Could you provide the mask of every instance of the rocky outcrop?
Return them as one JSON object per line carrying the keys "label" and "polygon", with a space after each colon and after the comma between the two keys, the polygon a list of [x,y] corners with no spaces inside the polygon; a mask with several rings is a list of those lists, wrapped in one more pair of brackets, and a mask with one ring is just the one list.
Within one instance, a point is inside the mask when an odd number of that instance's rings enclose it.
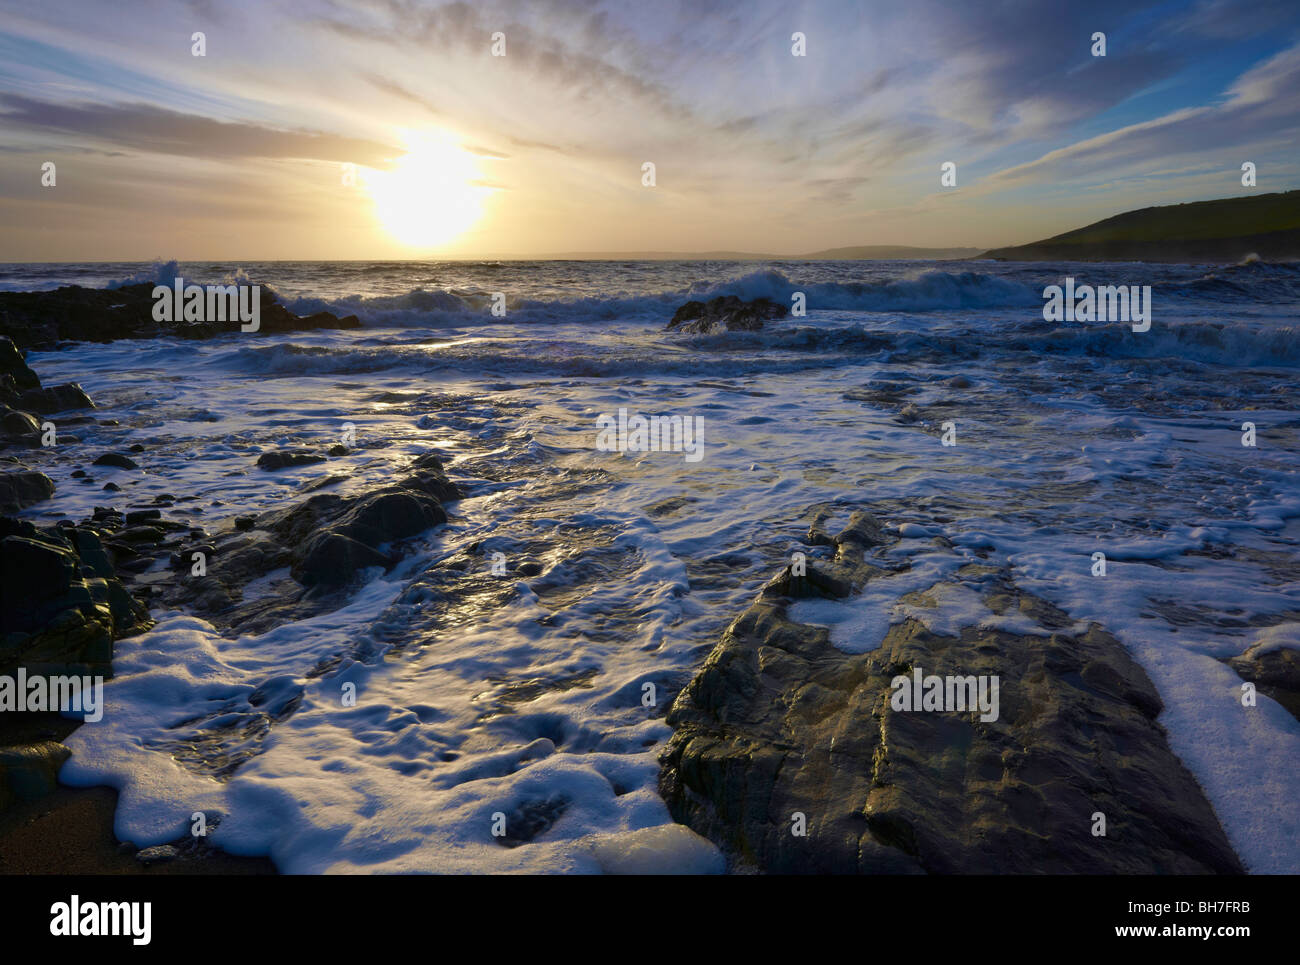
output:
{"label": "rocky outcrop", "polygon": [[1279,703],[1300,721],[1300,651],[1291,647],[1277,647],[1257,646],[1236,657],[1230,658],[1226,662],[1244,680],[1255,684],[1258,690]]}
{"label": "rocky outcrop", "polygon": [[689,301],[678,308],[666,329],[695,334],[710,334],[723,331],[754,331],[762,329],[766,321],[785,317],[788,312],[786,307],[763,297],[747,302],[734,295],[717,296],[707,302]]}
{"label": "rocky outcrop", "polygon": [[15,468],[10,471],[0,472],[0,513],[9,514],[16,513],[29,506],[51,498],[55,491],[55,485],[49,477],[42,473],[25,469],[14,464]]}
{"label": "rocky outcrop", "polygon": [[37,375],[28,367],[22,354],[11,339],[0,335],[0,447],[11,446],[33,448],[41,445],[41,421],[32,414],[49,415],[65,411],[93,407],[93,403],[77,383],[71,383],[43,388]]}
{"label": "rocky outcrop", "polygon": [[144,606],[127,592],[115,572],[113,559],[93,525],[40,528],[27,521],[0,516],[0,570],[4,599],[0,614],[0,674],[9,674],[21,666],[31,675],[69,674],[110,676],[113,640],[138,633],[152,625]]}
{"label": "rocky outcrop", "polygon": [[[51,347],[63,340],[105,342],[128,338],[149,338],[163,336],[202,339],[240,330],[239,320],[158,322],[153,318],[153,283],[149,282],[110,289],[91,289],[73,285],[46,292],[0,292],[0,330],[26,349]],[[327,329],[350,329],[362,326],[357,316],[339,317],[325,311],[298,317],[279,303],[272,289],[260,287],[259,332],[271,333]]]}
{"label": "rocky outcrop", "polygon": [[65,411],[91,408],[95,405],[78,383],[67,383],[61,385],[27,391],[19,398],[19,404],[28,411],[44,415],[50,415]]}
{"label": "rocky outcrop", "polygon": [[58,770],[70,756],[70,750],[61,743],[46,740],[26,743],[0,748],[0,812],[19,801],[34,800],[52,793],[57,785]]}
{"label": "rocky outcrop", "polygon": [[[662,758],[661,791],[675,819],[710,838],[739,866],[780,873],[1238,873],[1243,871],[1201,789],[1170,749],[1157,717],[1163,705],[1151,682],[1117,640],[1097,625],[1079,628],[1055,607],[1020,591],[995,567],[968,566],[958,575],[977,581],[989,610],[1035,621],[1042,636],[975,627],[944,636],[911,617],[891,627],[879,649],[852,655],[832,646],[827,630],[794,622],[787,611],[795,600],[808,597],[844,598],[886,574],[869,560],[872,548],[892,539],[882,525],[866,514],[856,514],[844,531],[831,539],[815,519],[809,542],[834,547],[833,557],[808,561],[804,576],[787,569],[766,586],[755,603],[729,627],[697,676],[678,697],[666,719],[676,730]],[[892,682],[919,669],[926,675],[998,678],[999,716],[987,721],[979,711],[894,709]],[[1094,834],[1099,814],[1105,817],[1105,836]]]}
{"label": "rocky outcrop", "polygon": [[[343,589],[366,567],[390,568],[402,557],[397,544],[447,521],[443,503],[461,498],[465,493],[447,478],[438,459],[431,454],[416,458],[405,476],[376,491],[349,497],[320,492],[287,508],[237,518],[229,530],[213,535],[158,519],[129,520],[107,510],[101,512],[106,525],[114,527],[109,544],[125,555],[127,567],[149,569],[157,559],[165,558],[175,574],[175,579],[146,581],[150,593],[164,606],[187,608],[220,626],[254,631],[340,604],[333,591]],[[287,567],[291,579],[276,587],[276,594],[245,602],[242,591],[250,582]]]}

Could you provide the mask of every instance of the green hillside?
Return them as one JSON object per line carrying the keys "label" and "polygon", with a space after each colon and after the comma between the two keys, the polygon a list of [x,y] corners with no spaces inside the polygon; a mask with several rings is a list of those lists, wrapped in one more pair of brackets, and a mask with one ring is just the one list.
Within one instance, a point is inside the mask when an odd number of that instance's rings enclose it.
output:
{"label": "green hillside", "polygon": [[1253,253],[1267,260],[1292,260],[1300,257],[1300,191],[1276,193],[1145,208],[1127,212],[1039,242],[989,251],[983,257],[1004,260],[1066,260],[1235,261]]}

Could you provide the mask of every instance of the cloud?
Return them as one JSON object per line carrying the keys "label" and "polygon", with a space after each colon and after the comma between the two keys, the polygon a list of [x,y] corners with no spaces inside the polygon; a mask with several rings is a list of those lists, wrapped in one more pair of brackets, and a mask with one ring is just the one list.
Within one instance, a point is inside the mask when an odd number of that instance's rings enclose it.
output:
{"label": "cloud", "polygon": [[355,163],[374,167],[383,166],[402,150],[372,141],[318,132],[280,130],[250,123],[228,122],[143,104],[60,104],[0,91],[0,121],[7,127],[83,138],[141,152],[209,159],[250,158],[294,158]]}
{"label": "cloud", "polygon": [[1153,119],[1134,123],[1051,151],[1034,160],[999,171],[987,180],[1005,188],[1024,182],[1052,179],[1062,182],[1100,170],[1121,171],[1132,165],[1168,165],[1173,158],[1188,157],[1201,161],[1226,152],[1243,155],[1234,163],[1249,159],[1243,152],[1257,146],[1300,137],[1300,44],[1281,52],[1244,73],[1228,88],[1226,99],[1216,105],[1180,109]]}

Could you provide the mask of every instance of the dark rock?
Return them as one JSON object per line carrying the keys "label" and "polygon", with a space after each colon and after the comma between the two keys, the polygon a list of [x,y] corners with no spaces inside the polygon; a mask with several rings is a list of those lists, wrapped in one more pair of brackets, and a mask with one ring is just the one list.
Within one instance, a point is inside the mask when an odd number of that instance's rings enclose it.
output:
{"label": "dark rock", "polygon": [[88,528],[74,528],[69,535],[74,548],[83,566],[88,566],[97,577],[111,578],[115,575],[113,563],[99,536]]}
{"label": "dark rock", "polygon": [[349,455],[349,450],[347,446],[340,444],[334,444],[327,451],[327,455],[331,457],[339,457]]}
{"label": "dark rock", "polygon": [[54,483],[50,478],[42,473],[33,471],[16,471],[0,473],[0,513],[15,513],[29,506],[52,497],[55,491]]}
{"label": "dark rock", "polygon": [[6,646],[0,648],[0,675],[22,665],[32,676],[69,673],[111,676],[112,640],[141,632],[152,624],[144,607],[130,596],[116,576],[109,551],[92,530],[74,527],[39,528],[27,521],[0,516],[0,578],[4,587],[5,605],[0,611],[0,630]]}
{"label": "dark rock", "polygon": [[[413,460],[407,475],[373,493],[346,497],[332,493],[317,493],[291,505],[254,516],[236,516],[233,528],[210,536],[202,544],[167,543],[171,566],[186,578],[148,583],[162,606],[188,609],[222,627],[238,627],[241,631],[262,632],[288,619],[298,619],[342,605],[341,592],[362,569],[375,566],[389,568],[400,558],[400,550],[388,546],[418,535],[447,520],[441,502],[461,498],[464,490],[448,480],[440,462],[432,453]],[[116,554],[118,571],[135,567],[153,569],[154,559],[146,554],[132,560],[133,545],[119,533],[105,545]],[[286,567],[291,578],[275,582],[276,593],[244,601],[243,590],[250,583]],[[200,549],[206,553],[206,575],[192,576],[190,552]],[[157,520],[159,529],[170,525],[167,520]]]}
{"label": "dark rock", "polygon": [[[16,618],[23,609],[66,594],[73,581],[78,579],[78,561],[73,553],[57,545],[37,539],[7,535],[0,544],[3,554],[3,562],[0,566],[3,577],[6,601],[6,623],[11,611]],[[10,609],[10,601],[16,601],[20,604]]]}
{"label": "dark rock", "polygon": [[23,407],[42,414],[51,414],[69,410],[92,408],[94,404],[78,383],[69,383],[61,385],[26,391],[19,400]]}
{"label": "dark rock", "polygon": [[[93,404],[78,385],[70,384],[42,389],[39,378],[27,365],[20,351],[8,337],[0,336],[0,445],[15,445],[33,448],[40,446],[42,441],[41,422],[32,412],[46,414],[67,409],[89,407]],[[73,437],[63,437],[62,442],[76,442]],[[0,311],[0,318],[7,324],[3,311]]]}
{"label": "dark rock", "polygon": [[372,547],[393,541],[411,537],[446,522],[446,515],[437,499],[417,492],[405,490],[392,490],[363,497],[330,528]]}
{"label": "dark rock", "polygon": [[163,539],[164,530],[156,526],[139,525],[124,529],[115,534],[117,539],[130,544],[149,543],[156,543]]}
{"label": "dark rock", "polygon": [[140,850],[135,856],[137,860],[146,865],[159,863],[174,860],[180,856],[180,852],[178,848],[172,845],[158,845]]}
{"label": "dark rock", "polygon": [[318,463],[325,461],[325,457],[319,454],[302,450],[283,450],[264,453],[257,460],[258,467],[264,470],[273,471],[285,468]]}
{"label": "dark rock", "polygon": [[0,811],[17,802],[37,799],[53,792],[57,786],[57,775],[64,762],[71,756],[70,750],[61,743],[47,740],[0,748]]}
{"label": "dark rock", "polygon": [[1234,669],[1243,680],[1253,682],[1260,692],[1275,700],[1300,721],[1300,650],[1285,646],[1277,648],[1253,647],[1241,655],[1226,660],[1227,664]]}
{"label": "dark rock", "polygon": [[0,416],[0,428],[5,436],[11,439],[26,439],[30,437],[38,437],[40,433],[40,423],[30,413],[14,409],[6,408]]}
{"label": "dark rock", "polygon": [[788,313],[787,307],[760,296],[747,303],[735,295],[716,296],[707,302],[689,301],[677,309],[667,328],[695,334],[708,334],[726,330],[755,331],[761,329],[766,321],[785,317]]}
{"label": "dark rock", "polygon": [[158,509],[140,509],[126,512],[125,522],[128,526],[146,522],[150,520],[156,520],[161,519],[161,511]]}
{"label": "dark rock", "polygon": [[92,465],[113,467],[128,470],[139,468],[137,463],[127,456],[119,453],[105,453],[94,460]]}
{"label": "dark rock", "polygon": [[326,533],[309,543],[301,557],[295,564],[292,571],[294,578],[305,586],[338,586],[346,583],[361,569],[376,566],[386,568],[394,562],[391,558],[339,532]]}
{"label": "dark rock", "polygon": [[[808,560],[806,575],[784,570],[731,626],[667,715],[675,731],[663,756],[660,789],[674,818],[716,842],[739,865],[777,873],[1242,873],[1242,868],[1201,789],[1170,749],[1157,717],[1162,707],[1154,686],[1119,641],[1095,624],[1080,634],[1060,610],[1015,588],[1009,573],[989,567],[987,604],[997,612],[1015,611],[1039,623],[1042,637],[968,627],[958,637],[936,634],[913,618],[891,627],[879,649],[852,655],[832,646],[827,630],[792,622],[786,610],[800,596],[844,596],[886,573],[862,557],[863,546],[888,537],[878,522],[859,516],[834,540],[835,558]],[[1001,683],[998,717],[984,721],[978,712],[894,710],[892,680],[920,668],[926,676],[996,677]],[[1090,833],[1093,813],[1106,815],[1107,836]],[[806,815],[807,836],[791,834],[794,813]]]}
{"label": "dark rock", "polygon": [[39,378],[27,365],[22,354],[12,340],[7,336],[0,336],[0,400],[8,401],[4,394],[4,388],[8,385],[9,398],[16,398],[18,392],[40,388]]}
{"label": "dark rock", "polygon": [[107,482],[102,488],[104,491],[117,492],[121,491],[121,487],[117,484],[113,482]]}
{"label": "dark rock", "polygon": [[[110,289],[91,289],[73,285],[46,292],[0,292],[0,315],[7,331],[25,348],[50,349],[62,341],[107,342],[125,338],[155,338],[160,336],[205,339],[241,330],[240,320],[189,322],[160,322],[153,319],[152,281]],[[300,318],[278,303],[276,294],[264,286],[260,290],[260,332],[286,332],[321,329],[354,329],[362,326],[356,315],[340,318],[326,311]],[[16,350],[10,355],[0,345],[0,372],[13,363]]]}

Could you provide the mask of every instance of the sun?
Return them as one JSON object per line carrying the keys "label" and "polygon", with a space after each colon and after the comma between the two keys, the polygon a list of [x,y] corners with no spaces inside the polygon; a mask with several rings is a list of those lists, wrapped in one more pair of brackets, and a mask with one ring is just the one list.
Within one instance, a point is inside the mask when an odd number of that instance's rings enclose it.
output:
{"label": "sun", "polygon": [[463,148],[451,136],[444,133],[406,133],[408,152],[396,161],[390,170],[367,169],[362,174],[362,180],[372,200],[377,220],[392,237],[408,246],[425,248],[445,245],[469,230],[482,216],[485,199],[493,190],[478,183],[481,177],[476,156]]}

